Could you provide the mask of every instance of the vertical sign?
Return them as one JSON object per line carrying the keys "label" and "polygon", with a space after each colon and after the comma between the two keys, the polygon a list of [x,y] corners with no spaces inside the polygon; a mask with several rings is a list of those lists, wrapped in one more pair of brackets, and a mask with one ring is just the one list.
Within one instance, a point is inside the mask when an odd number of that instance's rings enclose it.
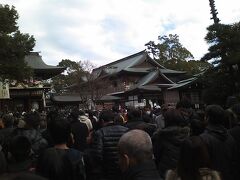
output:
{"label": "vertical sign", "polygon": [[4,82],[1,82],[0,80],[0,99],[9,99],[10,98],[9,89],[9,84]]}

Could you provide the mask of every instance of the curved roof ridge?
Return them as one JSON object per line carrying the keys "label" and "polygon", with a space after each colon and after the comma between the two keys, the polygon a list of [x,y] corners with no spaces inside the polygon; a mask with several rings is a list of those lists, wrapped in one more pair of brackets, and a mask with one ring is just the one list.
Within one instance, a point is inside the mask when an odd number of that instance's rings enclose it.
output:
{"label": "curved roof ridge", "polygon": [[108,66],[112,66],[110,65],[116,64],[120,62],[124,61],[130,58],[132,58],[136,56],[138,56],[142,54],[146,53],[146,50],[143,50],[139,52],[128,56],[120,59],[112,62],[99,67],[94,69],[95,70],[96,70],[107,67]]}
{"label": "curved roof ridge", "polygon": [[161,76],[171,83],[174,84],[176,84],[171,80],[167,77],[167,76],[162,73],[160,69],[159,68],[159,72],[160,76]]}

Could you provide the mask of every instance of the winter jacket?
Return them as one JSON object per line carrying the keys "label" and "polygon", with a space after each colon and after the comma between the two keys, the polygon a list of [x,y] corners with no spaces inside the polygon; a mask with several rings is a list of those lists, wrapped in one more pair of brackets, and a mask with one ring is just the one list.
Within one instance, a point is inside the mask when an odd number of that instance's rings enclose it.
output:
{"label": "winter jacket", "polygon": [[123,180],[161,180],[160,176],[158,172],[155,164],[154,161],[147,161],[129,168],[126,172],[124,172],[123,176]]}
{"label": "winter jacket", "polygon": [[209,125],[204,132],[200,136],[206,144],[207,145],[211,160],[212,164],[212,168],[220,172],[223,180],[236,180],[236,172],[240,170],[237,170],[236,167],[239,162],[237,162],[238,160],[237,147],[235,142],[233,138],[227,131],[227,129],[222,126],[218,125],[219,126]]}
{"label": "winter jacket", "polygon": [[79,117],[80,122],[85,123],[87,126],[89,131],[92,131],[93,128],[91,120],[86,116],[84,115],[80,116]]}
{"label": "winter jacket", "polygon": [[0,129],[0,144],[2,147],[2,152],[6,155],[7,155],[8,147],[11,133],[13,132],[14,128],[2,128],[4,129]]}
{"label": "winter jacket", "polygon": [[136,121],[131,121],[126,123],[125,126],[131,130],[134,129],[140,129],[148,133],[151,138],[153,134],[156,131],[157,127],[155,124],[147,123],[141,120],[134,120]]}
{"label": "winter jacket", "polygon": [[161,177],[165,177],[165,174],[167,170],[176,168],[179,157],[181,145],[186,138],[189,137],[190,132],[190,128],[186,127],[170,126],[158,131],[154,134],[152,139],[153,141],[153,150],[156,161],[157,167]]}
{"label": "winter jacket", "polygon": [[72,131],[74,138],[74,148],[78,150],[83,152],[87,147],[87,138],[89,134],[88,128],[86,124],[81,122],[77,120],[77,121],[72,122],[71,125]]}
{"label": "winter jacket", "polygon": [[[200,168],[199,171],[201,178],[200,180],[221,180],[220,174],[216,171],[210,170],[212,169],[204,168]],[[166,174],[166,176],[165,180],[181,180],[181,179],[178,175],[176,171],[177,170],[168,170]]]}
{"label": "winter jacket", "polygon": [[53,147],[54,148],[49,148],[45,150],[43,154],[39,157],[39,159],[36,170],[37,174],[39,174],[44,177],[48,178],[50,180],[85,180],[86,178],[84,162],[83,158],[83,154],[79,151],[71,148],[69,149],[60,149]]}
{"label": "winter jacket", "polygon": [[[237,145],[237,149],[238,153],[237,154],[239,155],[238,158],[237,163],[238,161],[236,169],[238,170],[240,169],[240,124],[239,124],[233,128],[229,130],[230,135],[231,134],[235,141]],[[240,172],[238,171],[237,170],[236,176],[237,178],[235,179],[240,179]]]}
{"label": "winter jacket", "polygon": [[100,129],[93,134],[93,142],[91,146],[92,154],[92,156],[95,162],[100,170],[101,174],[100,176],[107,179],[115,179],[119,178],[120,172],[120,170],[118,164],[118,142],[120,138],[128,129],[126,127],[119,125],[110,124]]}

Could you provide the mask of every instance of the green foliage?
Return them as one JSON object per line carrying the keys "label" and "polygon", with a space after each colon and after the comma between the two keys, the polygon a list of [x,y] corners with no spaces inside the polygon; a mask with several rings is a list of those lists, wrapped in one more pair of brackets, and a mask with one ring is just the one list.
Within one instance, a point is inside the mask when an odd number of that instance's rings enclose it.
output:
{"label": "green foliage", "polygon": [[9,34],[18,30],[17,22],[18,18],[18,14],[13,5],[10,9],[10,7],[9,5],[5,5],[5,6],[0,5],[0,34]]}
{"label": "green foliage", "polygon": [[68,59],[64,59],[60,62],[59,62],[58,66],[65,67],[66,67],[66,71],[63,73],[53,78],[52,77],[54,87],[57,92],[59,92],[64,89],[64,88],[74,84],[80,83],[78,82],[81,81],[81,77],[84,75],[84,71],[83,69],[80,61],[78,62],[72,61]]}
{"label": "green foliage", "polygon": [[201,80],[204,85],[205,83],[206,87],[203,94],[203,99],[206,104],[216,104],[225,105],[227,97],[233,94],[232,78],[230,74],[228,73],[224,73],[220,70],[222,69],[211,68],[205,73]]}
{"label": "green foliage", "polygon": [[194,60],[186,61],[177,60],[173,59],[174,60],[165,61],[167,62],[162,63],[163,66],[169,69],[177,70],[182,71],[186,71],[187,75],[192,75],[200,73],[204,71],[205,71],[212,66],[211,64],[207,62],[203,62]]}
{"label": "green foliage", "polygon": [[176,33],[175,35],[169,34],[169,36],[159,36],[158,38],[159,42],[155,43],[154,41],[151,41],[146,44],[148,53],[158,62],[165,67],[170,69],[182,71],[186,71],[188,75],[198,74],[199,73],[204,71],[210,67],[212,66],[208,62],[204,62],[192,60],[190,60],[194,58],[190,51],[187,50],[179,41],[179,37]]}
{"label": "green foliage", "polygon": [[32,50],[35,45],[35,39],[31,35],[21,33],[18,29],[17,22],[18,16],[17,12],[14,6],[10,7],[7,5],[3,6],[0,6],[0,79],[14,79],[20,81],[30,77],[32,71],[30,67],[28,67],[24,60],[25,55],[29,54]]}
{"label": "green foliage", "polygon": [[240,66],[240,22],[228,25],[222,24],[216,24],[212,25],[207,28],[208,32],[205,39],[210,46],[207,52],[202,59],[204,61],[208,61],[214,64],[215,67],[211,69],[212,70],[205,74],[205,80],[208,85],[204,96],[204,100],[208,103],[218,103],[224,105],[226,100],[228,96],[235,95],[239,94],[240,90],[240,74],[239,70]]}
{"label": "green foliage", "polygon": [[161,62],[165,62],[169,60],[175,59],[176,60],[187,60],[192,59],[194,58],[192,54],[179,42],[179,36],[176,34],[169,34],[169,36],[159,36],[158,39],[159,42],[156,45],[155,42],[151,41],[146,44],[145,45],[150,54],[152,54],[154,58],[155,59]]}
{"label": "green foliage", "polygon": [[211,45],[210,46],[208,50],[209,52],[205,54],[203,58],[202,59],[206,61],[213,60],[213,63],[218,63],[223,64],[227,66],[240,63],[240,22],[232,24],[228,25],[222,24],[216,24],[212,25],[207,28],[208,32],[205,38],[206,42]]}

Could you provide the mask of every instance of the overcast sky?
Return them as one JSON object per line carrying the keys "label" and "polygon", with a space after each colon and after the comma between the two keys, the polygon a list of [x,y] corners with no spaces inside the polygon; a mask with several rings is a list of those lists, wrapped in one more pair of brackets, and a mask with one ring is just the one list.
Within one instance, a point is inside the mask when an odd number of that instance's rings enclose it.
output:
{"label": "overcast sky", "polygon": [[[201,58],[207,51],[208,46],[204,40],[206,33],[206,27],[214,22],[210,19],[210,13],[209,0],[0,0],[4,4],[14,5],[20,16],[18,23],[21,31],[33,35],[36,40],[36,45],[33,51],[40,51],[44,61],[48,64],[52,65],[56,65],[63,59],[70,59],[76,61],[80,61],[88,60],[97,65],[102,65],[135,53],[145,49],[144,45],[151,40],[157,41],[158,35],[179,34],[180,42],[194,55],[195,59]],[[221,23],[232,23],[240,21],[240,0],[215,0]]]}

